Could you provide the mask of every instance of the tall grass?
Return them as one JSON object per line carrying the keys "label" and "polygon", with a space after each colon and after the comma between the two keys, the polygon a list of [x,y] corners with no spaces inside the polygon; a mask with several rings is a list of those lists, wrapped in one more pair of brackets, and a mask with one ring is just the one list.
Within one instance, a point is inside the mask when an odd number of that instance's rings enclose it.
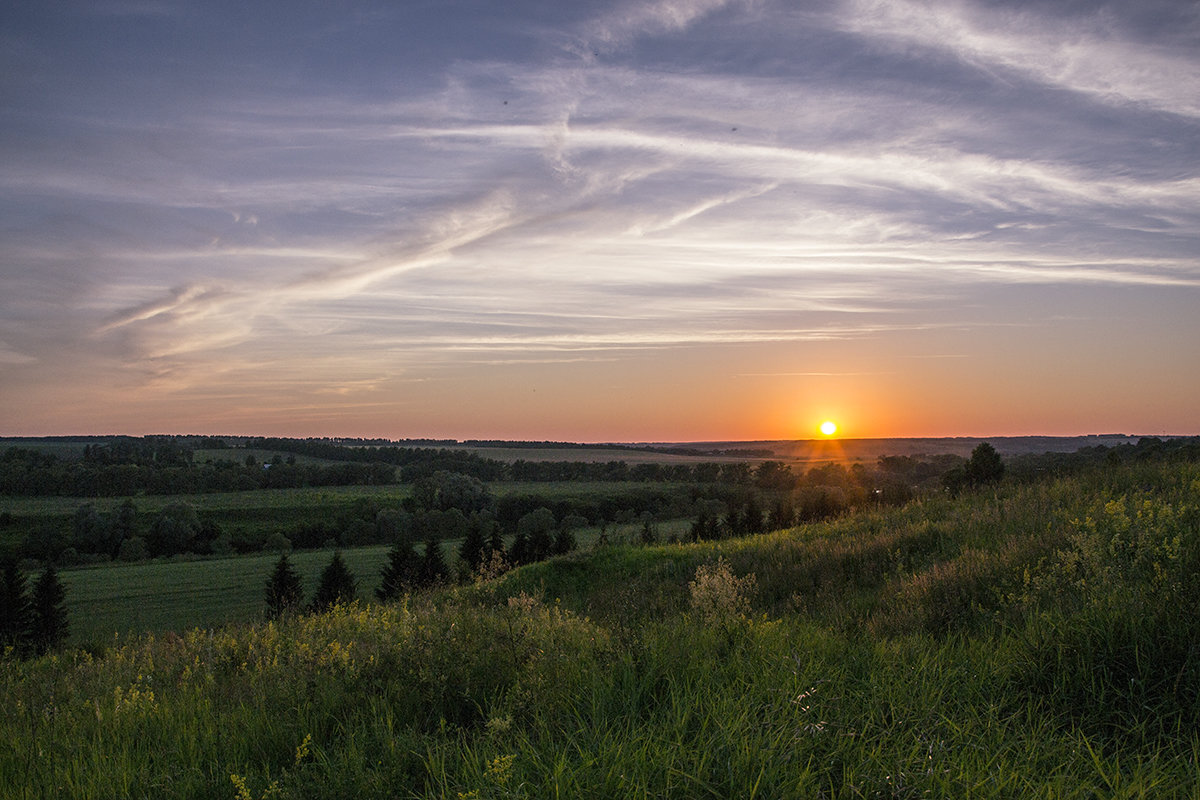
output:
{"label": "tall grass", "polygon": [[1138,467],[915,505],[742,540],[687,545],[609,546],[517,570],[497,580],[379,607],[353,607],[271,623],[130,639],[94,655],[79,650],[0,666],[0,797],[396,798],[629,797],[1195,797],[1200,788],[1196,596],[1200,474],[1193,465]]}

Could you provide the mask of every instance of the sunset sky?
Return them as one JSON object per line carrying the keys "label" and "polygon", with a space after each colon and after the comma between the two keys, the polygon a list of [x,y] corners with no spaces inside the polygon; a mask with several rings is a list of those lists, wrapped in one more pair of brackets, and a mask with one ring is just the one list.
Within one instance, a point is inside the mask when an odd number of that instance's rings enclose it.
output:
{"label": "sunset sky", "polygon": [[393,2],[176,2],[172,0],[4,2],[0,31],[0,435],[187,433],[640,441],[812,438],[828,418],[848,437],[1124,433],[1200,434],[1200,4],[1175,0],[1096,2],[731,1],[397,0]]}

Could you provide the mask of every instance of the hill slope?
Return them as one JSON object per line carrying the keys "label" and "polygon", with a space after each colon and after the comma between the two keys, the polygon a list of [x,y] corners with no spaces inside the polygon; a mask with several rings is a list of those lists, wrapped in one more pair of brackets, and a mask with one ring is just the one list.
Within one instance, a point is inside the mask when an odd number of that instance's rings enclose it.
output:
{"label": "hill slope", "polygon": [[1193,796],[1200,783],[1200,661],[1194,599],[1200,592],[1200,471],[1195,464],[1137,465],[865,514],[747,539],[645,548],[613,547],[524,567],[498,579],[382,607],[356,608],[269,624],[128,641],[96,654],[78,652],[2,665],[0,793],[7,796],[308,797],[1000,797]]}

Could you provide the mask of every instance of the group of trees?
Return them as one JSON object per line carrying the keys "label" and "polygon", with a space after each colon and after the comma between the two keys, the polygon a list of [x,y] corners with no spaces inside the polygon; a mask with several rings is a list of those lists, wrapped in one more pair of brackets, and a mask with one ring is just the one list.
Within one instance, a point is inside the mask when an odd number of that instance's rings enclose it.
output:
{"label": "group of trees", "polygon": [[345,563],[340,552],[335,552],[330,562],[323,570],[317,590],[311,602],[307,607],[303,607],[303,587],[300,577],[285,553],[281,555],[267,581],[265,594],[268,613],[272,618],[278,618],[286,614],[306,610],[316,613],[323,612],[336,605],[352,603],[357,595],[357,581]]}
{"label": "group of trees", "polygon": [[[14,447],[0,453],[0,493],[25,496],[61,495],[91,497],[116,497],[143,494],[196,494],[269,488],[296,488],[312,486],[377,485],[395,483],[396,467],[378,463],[299,464],[280,456],[264,464],[252,454],[242,461],[223,461],[198,464],[179,458],[167,461],[138,462],[122,461],[110,456],[86,456],[80,460],[68,460],[27,448]],[[107,453],[107,449],[89,445],[89,452]]]}
{"label": "group of trees", "polygon": [[952,495],[956,495],[966,488],[974,488],[998,482],[1003,476],[1005,467],[999,454],[990,443],[983,442],[974,449],[970,458],[966,463],[953,467],[942,476],[943,485]]}
{"label": "group of trees", "polygon": [[0,654],[21,656],[41,655],[65,641],[69,626],[68,618],[64,603],[64,591],[55,568],[48,563],[35,583],[31,595],[28,591],[26,578],[16,562],[9,560],[4,565],[0,601]]}
{"label": "group of trees", "polygon": [[[482,509],[467,517],[458,510],[421,512],[414,516],[411,527],[398,531],[375,593],[380,601],[394,600],[407,593],[478,573],[488,568],[529,563],[574,550],[576,543],[573,531],[587,522],[581,517],[569,515],[560,521],[544,506],[521,517],[511,548],[506,548],[502,528],[490,510]],[[317,613],[338,603],[347,604],[357,598],[357,582],[338,551],[322,572],[316,592],[308,605],[304,605],[302,583],[287,554],[281,554],[267,582],[265,595],[268,612],[272,617],[303,610]],[[450,538],[461,538],[455,567],[447,562],[442,542]],[[445,519],[461,520],[460,536],[447,535]],[[414,534],[424,530],[425,534],[421,553],[414,544]]]}
{"label": "group of trees", "polygon": [[[349,446],[331,441],[265,438],[246,440],[246,458],[196,461],[193,447],[222,447],[225,442],[188,437],[118,438],[86,445],[81,459],[64,458],[26,447],[9,448],[0,454],[0,493],[18,495],[60,495],[110,497],[144,494],[191,494],[224,491],[338,485],[379,485],[399,481],[417,484],[440,473],[453,473],[482,481],[696,483],[778,490],[795,488],[804,478],[782,462],[768,460],[753,466],[745,461],[682,463],[649,463],[517,460],[510,464],[461,449],[385,445]],[[276,453],[265,464],[258,459],[263,451]],[[297,462],[297,456],[309,459],[308,463]]]}

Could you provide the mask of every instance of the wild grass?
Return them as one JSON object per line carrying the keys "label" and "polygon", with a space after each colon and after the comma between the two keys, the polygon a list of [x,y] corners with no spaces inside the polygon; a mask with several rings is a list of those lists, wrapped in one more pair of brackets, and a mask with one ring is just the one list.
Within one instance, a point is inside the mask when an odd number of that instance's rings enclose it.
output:
{"label": "wild grass", "polygon": [[267,623],[126,639],[99,653],[72,651],[0,667],[0,797],[396,798],[628,797],[1001,798],[1195,797],[1200,790],[1200,663],[1194,603],[1200,541],[1200,472],[1193,464],[1125,470],[920,504],[742,540],[648,547],[613,545],[515,570],[499,579],[378,607],[354,607]]}

